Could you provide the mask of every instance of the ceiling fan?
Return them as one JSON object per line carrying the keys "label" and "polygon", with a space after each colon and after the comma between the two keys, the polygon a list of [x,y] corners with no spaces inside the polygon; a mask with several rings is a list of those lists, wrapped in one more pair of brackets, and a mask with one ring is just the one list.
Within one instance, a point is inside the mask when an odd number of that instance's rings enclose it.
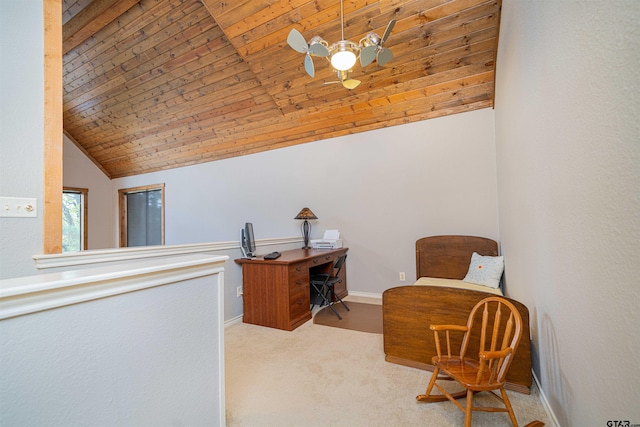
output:
{"label": "ceiling fan", "polygon": [[395,24],[395,20],[390,21],[382,37],[374,32],[369,33],[357,43],[344,39],[344,23],[343,0],[340,0],[340,8],[342,39],[330,45],[319,36],[314,36],[308,43],[300,32],[295,28],[291,30],[287,38],[288,45],[298,52],[305,54],[304,66],[307,73],[312,78],[316,75],[312,56],[326,57],[337,74],[339,81],[326,83],[342,83],[346,89],[354,89],[362,82],[358,80],[349,78],[348,74],[351,70],[359,57],[361,66],[365,67],[375,61],[382,67],[394,57],[391,50],[383,46],[390,34]]}

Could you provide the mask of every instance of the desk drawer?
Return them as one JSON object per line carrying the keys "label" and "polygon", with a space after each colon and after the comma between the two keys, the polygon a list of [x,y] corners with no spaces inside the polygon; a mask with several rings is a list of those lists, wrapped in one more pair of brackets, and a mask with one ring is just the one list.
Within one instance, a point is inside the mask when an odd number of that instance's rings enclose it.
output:
{"label": "desk drawer", "polygon": [[294,319],[305,314],[309,312],[310,308],[310,297],[309,286],[295,286],[295,285],[290,288],[290,293],[289,297],[290,305],[289,309],[290,313],[290,318]]}
{"label": "desk drawer", "polygon": [[291,286],[304,284],[309,282],[309,266],[307,262],[299,262],[301,263],[296,263],[289,266],[288,277],[289,282]]}
{"label": "desk drawer", "polygon": [[312,267],[329,263],[333,264],[338,256],[334,253],[330,253],[332,254],[327,254],[319,256],[316,257],[310,260],[309,263],[310,267]]}
{"label": "desk drawer", "polygon": [[295,319],[309,313],[310,302],[309,279],[309,264],[307,261],[303,261],[290,265],[288,274],[289,284],[289,310],[291,319]]}
{"label": "desk drawer", "polygon": [[305,260],[304,262],[300,262],[292,264],[289,267],[289,278],[293,278],[300,275],[308,275],[309,266],[307,262]]}

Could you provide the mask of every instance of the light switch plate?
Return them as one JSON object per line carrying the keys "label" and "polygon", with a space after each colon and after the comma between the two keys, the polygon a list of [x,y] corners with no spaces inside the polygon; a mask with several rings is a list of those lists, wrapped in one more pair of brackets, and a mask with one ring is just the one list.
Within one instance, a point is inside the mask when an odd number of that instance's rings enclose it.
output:
{"label": "light switch plate", "polygon": [[37,217],[37,198],[4,197],[0,197],[0,217]]}

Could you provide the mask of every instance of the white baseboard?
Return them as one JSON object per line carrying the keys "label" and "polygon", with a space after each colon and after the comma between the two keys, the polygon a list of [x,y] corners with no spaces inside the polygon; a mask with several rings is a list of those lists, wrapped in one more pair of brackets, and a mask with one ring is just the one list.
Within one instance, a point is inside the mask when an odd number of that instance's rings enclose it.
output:
{"label": "white baseboard", "polygon": [[379,300],[381,302],[382,298],[382,294],[376,293],[362,292],[352,291],[348,291],[348,296],[352,301],[356,298],[362,298]]}
{"label": "white baseboard", "polygon": [[243,315],[242,314],[240,315],[225,321],[224,324],[224,326],[225,328],[232,325],[239,323],[241,323],[243,319]]}
{"label": "white baseboard", "polygon": [[533,379],[538,389],[539,394],[542,405],[550,419],[553,427],[560,427],[560,423],[558,421],[556,416],[551,407],[545,394],[543,389],[541,388],[540,383],[536,375],[536,373],[532,369]]}

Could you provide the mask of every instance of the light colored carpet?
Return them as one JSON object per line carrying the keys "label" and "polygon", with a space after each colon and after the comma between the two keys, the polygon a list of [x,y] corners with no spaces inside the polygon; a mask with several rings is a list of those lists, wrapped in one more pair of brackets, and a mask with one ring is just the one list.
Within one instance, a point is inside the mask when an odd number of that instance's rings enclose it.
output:
{"label": "light colored carpet", "polygon": [[[464,424],[464,414],[450,402],[425,404],[415,402],[415,396],[424,392],[430,376],[429,372],[384,362],[383,335],[317,325],[310,321],[291,332],[240,323],[227,327],[225,333],[226,392],[226,414],[228,426],[260,427],[313,426],[386,426],[460,426]],[[530,396],[508,391],[520,425],[524,425],[535,419],[550,423],[535,388]],[[511,425],[507,414],[474,413],[474,427]],[[474,401],[481,405],[484,401],[493,404],[493,398],[479,394]]]}

